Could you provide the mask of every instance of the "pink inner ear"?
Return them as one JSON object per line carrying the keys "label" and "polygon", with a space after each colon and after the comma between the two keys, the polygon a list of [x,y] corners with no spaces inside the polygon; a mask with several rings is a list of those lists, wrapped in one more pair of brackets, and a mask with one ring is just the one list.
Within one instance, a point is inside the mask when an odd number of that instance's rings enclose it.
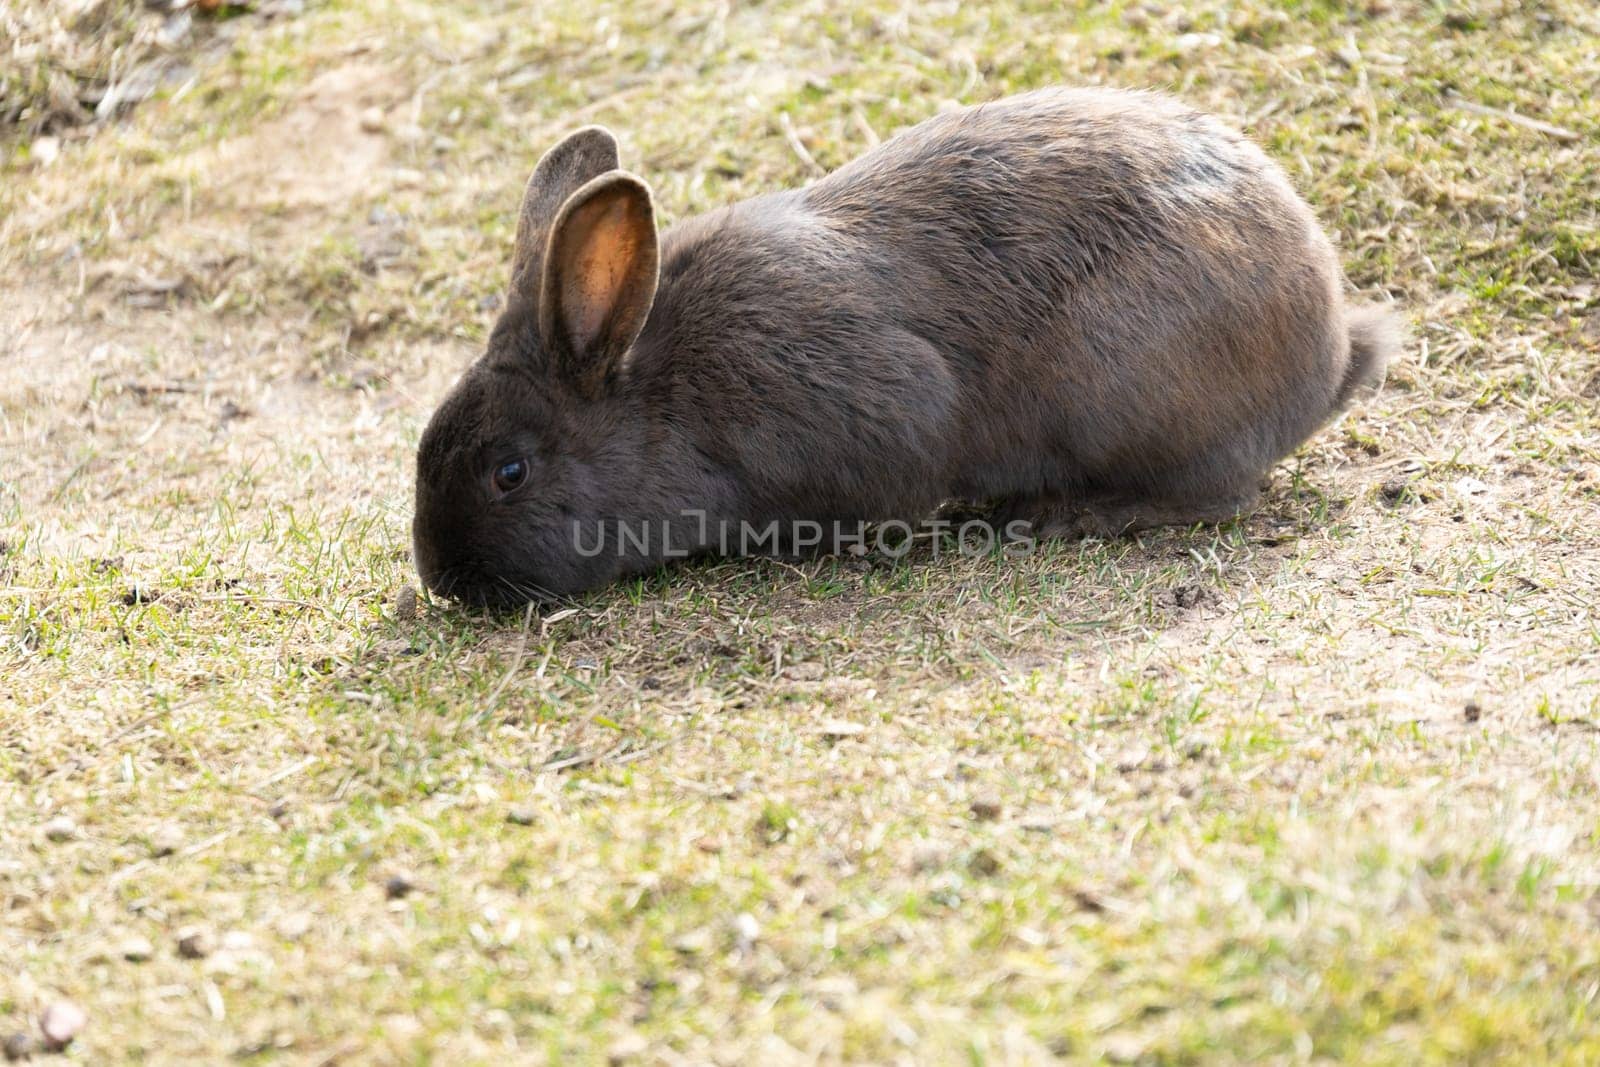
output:
{"label": "pink inner ear", "polygon": [[624,201],[617,201],[606,206],[593,224],[571,281],[569,312],[569,326],[580,346],[589,347],[599,338],[613,314],[627,277],[629,266],[637,251],[627,223],[629,205]]}

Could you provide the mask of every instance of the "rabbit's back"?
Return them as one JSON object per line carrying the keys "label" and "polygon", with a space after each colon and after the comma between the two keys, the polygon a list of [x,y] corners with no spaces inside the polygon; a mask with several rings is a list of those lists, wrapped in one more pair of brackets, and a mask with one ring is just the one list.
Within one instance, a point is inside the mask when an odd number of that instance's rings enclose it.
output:
{"label": "rabbit's back", "polygon": [[806,189],[761,197],[681,223],[664,236],[661,293],[636,366],[657,392],[692,391],[704,418],[702,451],[734,469],[767,511],[898,513],[954,497],[985,499],[1022,493],[1125,486],[1132,491],[1206,491],[1208,478],[1237,481],[1242,470],[1259,472],[1326,420],[1348,357],[1338,261],[1312,215],[1277,168],[1250,141],[1166,96],[1098,90],[1044,90],[944,115],[913,127]]}
{"label": "rabbit's back", "polygon": [[[806,204],[860,254],[854,283],[875,291],[877,302],[936,343],[966,383],[960,433],[965,470],[1014,470],[1018,436],[1047,443],[1045,481],[1166,476],[1175,463],[1223,446],[1275,459],[1309,433],[1329,412],[1347,354],[1337,260],[1311,213],[1280,172],[1254,145],[1217,121],[1164,96],[1090,90],[1045,90],[939,117],[912,129],[807,190]],[[957,486],[961,494],[987,495],[996,485]]]}

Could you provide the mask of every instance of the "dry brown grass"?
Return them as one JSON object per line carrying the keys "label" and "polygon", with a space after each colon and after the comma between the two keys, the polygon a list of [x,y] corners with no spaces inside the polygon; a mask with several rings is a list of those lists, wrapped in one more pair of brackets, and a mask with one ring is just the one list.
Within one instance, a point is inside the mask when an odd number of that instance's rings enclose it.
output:
{"label": "dry brown grass", "polygon": [[[643,1062],[1590,1061],[1600,1055],[1596,731],[1600,724],[1600,418],[1600,133],[1600,19],[1583,3],[1300,5],[788,4],[452,4],[352,2],[286,20],[241,19],[230,51],[196,59],[194,76],[40,164],[14,129],[0,197],[0,893],[0,1030],[29,1031],[44,1004],[70,997],[91,1015],[69,1054],[86,1062],[639,1060]],[[602,592],[557,617],[475,618],[437,606],[400,618],[393,593],[407,583],[410,456],[420,424],[493,321],[520,183],[543,145],[578,121],[605,121],[673,217],[809,176],[785,129],[825,168],[941,106],[1059,80],[1169,87],[1237,122],[1284,162],[1341,243],[1356,287],[1403,303],[1416,337],[1381,395],[1321,434],[1279,470],[1261,512],[1231,527],[1053,547],[1029,559],[703,563]],[[213,941],[203,959],[177,949],[193,926]],[[1483,108],[1531,116],[1577,135],[1553,134]],[[77,830],[58,842],[44,828],[63,814]]]}

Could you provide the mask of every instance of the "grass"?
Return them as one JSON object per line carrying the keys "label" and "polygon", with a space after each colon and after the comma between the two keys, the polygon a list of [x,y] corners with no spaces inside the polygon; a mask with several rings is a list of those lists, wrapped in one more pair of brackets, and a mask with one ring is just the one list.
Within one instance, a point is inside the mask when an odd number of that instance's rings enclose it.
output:
{"label": "grass", "polygon": [[[137,5],[103,5],[96,18],[134,35],[70,36],[3,62],[0,329],[0,1036],[29,1031],[47,1003],[70,998],[91,1017],[65,1055],[83,1062],[1149,1062],[1591,1062],[1600,1056],[1599,870],[1600,296],[1600,22],[1586,4],[842,4],[347,2],[208,27],[175,79],[112,122],[53,127],[8,106],[87,52],[139,46]],[[1225,527],[1054,546],[1026,558],[702,562],[598,592],[569,612],[483,617],[428,603],[406,611],[411,458],[420,425],[494,322],[521,183],[543,146],[582,121],[609,124],[670,219],[809,178],[784,123],[825,169],[940,107],[1058,81],[1167,87],[1243,127],[1283,163],[1339,242],[1355,288],[1401,302],[1415,337],[1385,388],[1282,465],[1259,513]],[[1544,120],[1574,139],[1459,106],[1461,101]],[[198,928],[211,951],[190,959],[177,946]]]}

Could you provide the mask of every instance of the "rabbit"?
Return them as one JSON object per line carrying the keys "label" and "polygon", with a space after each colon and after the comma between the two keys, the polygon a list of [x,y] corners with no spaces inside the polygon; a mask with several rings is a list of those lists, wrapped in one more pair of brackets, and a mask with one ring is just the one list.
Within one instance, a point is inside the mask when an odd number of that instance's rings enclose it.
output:
{"label": "rabbit", "polygon": [[1401,334],[1389,310],[1347,305],[1336,251],[1281,170],[1241,134],[1161,93],[1055,87],[941,114],[908,129],[809,186],[741,201],[657,231],[651,191],[643,179],[620,169],[616,138],[598,125],[577,130],[548,151],[529,178],[516,230],[508,298],[485,348],[433,414],[418,445],[414,548],[419,574],[432,592],[470,604],[507,606],[563,598],[687,555],[728,550],[729,525],[844,524],[926,516],[946,501],[987,502],[1026,536],[1114,536],[1155,525],[1224,522],[1252,506],[1265,471],[1381,379]]}

